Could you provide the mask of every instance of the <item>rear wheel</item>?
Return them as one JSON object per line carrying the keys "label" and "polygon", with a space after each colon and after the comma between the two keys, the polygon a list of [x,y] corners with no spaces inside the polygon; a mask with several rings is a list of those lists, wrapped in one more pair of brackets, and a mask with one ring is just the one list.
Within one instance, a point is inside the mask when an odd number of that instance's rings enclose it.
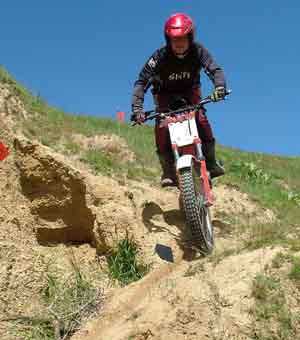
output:
{"label": "rear wheel", "polygon": [[186,217],[187,223],[190,228],[192,236],[196,246],[205,253],[208,254],[212,252],[214,246],[213,231],[210,212],[208,207],[205,206],[205,198],[203,184],[201,177],[199,175],[199,167],[193,162],[191,168],[185,168],[181,169],[179,174],[180,178],[180,185],[181,195],[184,212]]}

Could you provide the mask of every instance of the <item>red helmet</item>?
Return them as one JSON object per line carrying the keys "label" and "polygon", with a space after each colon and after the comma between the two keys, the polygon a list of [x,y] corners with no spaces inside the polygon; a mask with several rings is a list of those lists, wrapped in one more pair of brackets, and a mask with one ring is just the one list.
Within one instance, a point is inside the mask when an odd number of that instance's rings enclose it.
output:
{"label": "red helmet", "polygon": [[165,24],[164,31],[167,44],[168,42],[169,44],[169,39],[173,37],[181,37],[185,35],[188,35],[190,42],[193,42],[194,38],[194,25],[192,19],[187,15],[183,13],[176,13],[168,18]]}

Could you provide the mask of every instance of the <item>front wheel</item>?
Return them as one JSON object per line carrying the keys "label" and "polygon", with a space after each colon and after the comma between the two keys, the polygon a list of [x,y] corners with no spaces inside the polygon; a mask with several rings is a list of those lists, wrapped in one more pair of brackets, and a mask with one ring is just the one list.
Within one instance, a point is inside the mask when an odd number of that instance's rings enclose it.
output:
{"label": "front wheel", "polygon": [[211,253],[214,246],[213,231],[209,207],[205,206],[205,199],[203,182],[199,174],[199,167],[198,169],[193,161],[192,166],[189,168],[180,169],[179,175],[179,179],[181,195],[184,212],[186,217],[187,223],[190,228],[192,236],[196,246],[203,252],[207,254]]}

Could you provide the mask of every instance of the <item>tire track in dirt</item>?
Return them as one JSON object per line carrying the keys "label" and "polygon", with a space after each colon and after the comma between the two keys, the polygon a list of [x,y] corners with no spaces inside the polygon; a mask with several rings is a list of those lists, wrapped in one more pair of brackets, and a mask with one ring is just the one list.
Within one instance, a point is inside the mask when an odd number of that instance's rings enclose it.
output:
{"label": "tire track in dirt", "polygon": [[[124,288],[119,288],[118,291],[114,291],[110,301],[105,308],[103,318],[95,323],[93,321],[86,331],[89,335],[79,334],[71,339],[75,340],[77,339],[86,340],[122,339],[125,332],[129,330],[126,324],[128,318],[147,298],[151,299],[152,292],[157,286],[160,290],[159,284],[175,271],[182,262],[184,255],[184,251],[178,247],[177,243],[174,241],[172,249],[174,252],[174,263],[168,264],[164,264],[158,267],[139,282],[133,283],[124,290]],[[123,334],[121,337],[117,336],[117,338],[113,337],[117,334]]]}

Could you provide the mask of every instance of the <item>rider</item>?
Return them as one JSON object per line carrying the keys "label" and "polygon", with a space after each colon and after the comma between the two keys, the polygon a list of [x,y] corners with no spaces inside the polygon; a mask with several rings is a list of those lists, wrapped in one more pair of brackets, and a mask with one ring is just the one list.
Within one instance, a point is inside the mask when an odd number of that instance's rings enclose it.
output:
{"label": "rider", "polygon": [[[164,31],[166,45],[156,50],[148,60],[140,72],[138,80],[135,82],[132,97],[132,112],[131,119],[140,125],[146,119],[145,114],[143,109],[144,95],[151,83],[153,86],[152,92],[156,106],[156,111],[161,112],[165,112],[170,109],[176,109],[183,105],[182,99],[188,104],[196,104],[200,102],[201,98],[201,93],[200,72],[202,68],[214,84],[215,89],[211,95],[212,101],[218,101],[224,99],[226,92],[226,84],[223,71],[217,64],[209,52],[203,45],[194,41],[195,31],[192,19],[187,15],[183,13],[176,13],[168,18],[165,24]],[[176,179],[174,163],[174,157],[172,152],[168,129],[160,124],[157,118],[155,126],[155,136],[157,151],[162,169],[161,186],[169,186],[176,185]],[[212,178],[220,176],[224,174],[224,169],[215,158],[215,139],[213,135],[211,127],[205,114],[206,110],[202,108],[197,115],[197,126],[200,137],[202,141],[202,150],[206,159],[207,164],[207,168],[210,172]]]}

